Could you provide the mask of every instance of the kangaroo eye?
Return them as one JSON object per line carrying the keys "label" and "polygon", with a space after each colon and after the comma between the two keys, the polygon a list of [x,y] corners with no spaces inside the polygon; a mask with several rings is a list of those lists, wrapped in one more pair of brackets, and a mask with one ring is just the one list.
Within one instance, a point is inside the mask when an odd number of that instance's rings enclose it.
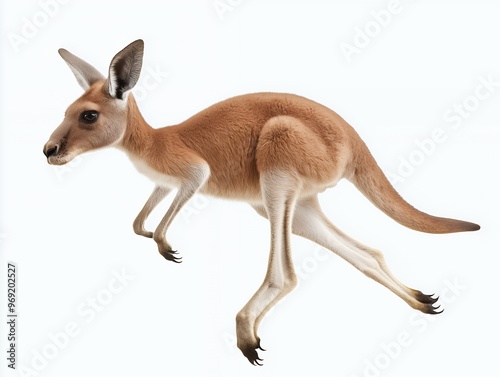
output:
{"label": "kangaroo eye", "polygon": [[90,111],[84,111],[81,115],[81,119],[84,123],[89,124],[94,123],[98,118],[99,114],[97,111],[93,110],[88,110]]}

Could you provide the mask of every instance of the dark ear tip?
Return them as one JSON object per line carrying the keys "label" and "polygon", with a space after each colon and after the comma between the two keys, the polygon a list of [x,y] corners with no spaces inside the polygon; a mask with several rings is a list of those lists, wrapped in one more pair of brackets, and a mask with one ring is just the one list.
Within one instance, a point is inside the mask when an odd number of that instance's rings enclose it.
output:
{"label": "dark ear tip", "polygon": [[61,57],[63,57],[64,53],[65,54],[69,52],[65,49],[63,48],[59,48],[61,49],[58,49],[58,52]]}
{"label": "dark ear tip", "polygon": [[141,50],[144,50],[144,41],[142,39],[138,39],[136,40],[129,45],[132,46],[133,46]]}

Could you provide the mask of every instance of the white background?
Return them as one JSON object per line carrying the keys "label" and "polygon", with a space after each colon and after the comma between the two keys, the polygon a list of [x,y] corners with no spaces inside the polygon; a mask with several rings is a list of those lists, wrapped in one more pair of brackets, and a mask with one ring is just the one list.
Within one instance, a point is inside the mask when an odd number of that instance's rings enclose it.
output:
{"label": "white background", "polygon": [[[30,368],[34,373],[12,372],[2,364],[2,375],[77,376],[277,376],[292,375],[336,376],[442,376],[489,375],[498,370],[499,204],[498,185],[500,90],[498,84],[478,99],[473,97],[482,79],[500,82],[500,7],[496,1],[401,1],[385,26],[373,24],[389,1],[274,1],[266,0],[128,1],[68,1],[44,10],[40,2],[8,0],[1,3],[1,217],[0,226],[2,309],[4,305],[7,260],[18,265],[18,367]],[[420,316],[397,297],[338,258],[304,240],[294,239],[294,257],[301,279],[299,286],[263,320],[259,333],[262,339],[264,367],[252,367],[235,346],[235,315],[257,289],[265,273],[269,241],[267,223],[245,204],[199,197],[191,202],[169,230],[169,241],[185,259],[181,265],[164,261],[153,241],[134,235],[131,224],[154,185],[136,172],[124,154],[113,149],[86,154],[64,169],[48,166],[42,152],[43,145],[62,119],[65,109],[82,91],[56,49],[65,47],[106,73],[110,59],[118,50],[139,37],[146,42],[141,88],[149,72],[150,90],[136,89],[143,115],[155,127],[175,124],[216,101],[247,92],[272,91],[299,93],[334,109],[355,127],[387,174],[406,173],[394,186],[414,206],[433,214],[478,222],[483,228],[477,233],[430,235],[408,230],[383,215],[346,181],[321,196],[322,207],[335,224],[358,240],[383,251],[393,272],[406,284],[428,293],[441,293],[445,313],[435,317]],[[373,36],[348,61],[340,46],[354,43],[356,35],[367,28]],[[446,137],[424,156],[415,143],[428,138],[438,128]],[[465,104],[470,110],[454,124],[444,118],[455,105]],[[147,223],[153,229],[168,206],[167,199]],[[2,355],[6,355],[6,332],[1,328]],[[124,273],[132,278],[121,284],[113,276]],[[91,310],[88,302],[94,298],[103,305]],[[213,4],[227,4],[226,10],[218,13]],[[74,336],[61,335],[69,325]]]}

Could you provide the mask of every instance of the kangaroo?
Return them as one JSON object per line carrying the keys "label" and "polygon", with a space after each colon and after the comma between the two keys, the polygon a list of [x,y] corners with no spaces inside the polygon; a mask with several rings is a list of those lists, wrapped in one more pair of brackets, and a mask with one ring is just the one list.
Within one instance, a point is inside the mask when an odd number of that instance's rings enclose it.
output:
{"label": "kangaroo", "polygon": [[[161,255],[167,260],[178,263],[182,260],[167,241],[166,231],[185,203],[196,193],[245,201],[270,222],[270,255],[264,280],[261,286],[236,316],[237,346],[253,365],[263,365],[258,350],[262,350],[257,328],[265,315],[276,303],[293,290],[297,283],[291,256],[290,240],[292,233],[306,238],[334,252],[370,278],[386,287],[415,309],[430,314],[442,313],[435,297],[410,288],[400,282],[388,268],[381,252],[355,241],[333,225],[320,209],[317,195],[344,178],[350,181],[380,210],[403,226],[426,233],[448,233],[480,230],[478,224],[447,218],[431,216],[412,207],[394,189],[355,130],[334,111],[311,100],[292,94],[266,93],[247,94],[228,99],[211,106],[179,124],[157,129],[151,127],[142,117],[131,90],[138,81],[142,65],[144,42],[137,39],[115,55],[111,61],[107,78],[91,65],[64,49],[58,50],[85,93],[67,108],[63,122],[51,135],[43,150],[49,164],[64,165],[82,153],[110,146],[124,151],[138,171],[153,180],[156,187],[133,223],[135,234],[154,239]],[[176,193],[172,203],[154,232],[145,229],[145,221],[156,206],[175,188]]]}

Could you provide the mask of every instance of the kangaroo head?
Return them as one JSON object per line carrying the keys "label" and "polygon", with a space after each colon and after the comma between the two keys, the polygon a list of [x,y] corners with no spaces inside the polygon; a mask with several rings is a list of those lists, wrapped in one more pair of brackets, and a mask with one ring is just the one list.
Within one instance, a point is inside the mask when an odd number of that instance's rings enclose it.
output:
{"label": "kangaroo head", "polygon": [[141,69],[144,45],[143,40],[137,40],[126,47],[115,55],[110,64],[107,79],[91,65],[64,49],[60,49],[59,53],[69,66],[81,87],[85,90],[84,94],[67,108],[63,122],[54,131],[45,145],[43,151],[47,158],[49,164],[58,165],[63,165],[82,153],[100,148],[119,144],[126,130],[127,124],[127,103],[128,93],[138,81]]}

